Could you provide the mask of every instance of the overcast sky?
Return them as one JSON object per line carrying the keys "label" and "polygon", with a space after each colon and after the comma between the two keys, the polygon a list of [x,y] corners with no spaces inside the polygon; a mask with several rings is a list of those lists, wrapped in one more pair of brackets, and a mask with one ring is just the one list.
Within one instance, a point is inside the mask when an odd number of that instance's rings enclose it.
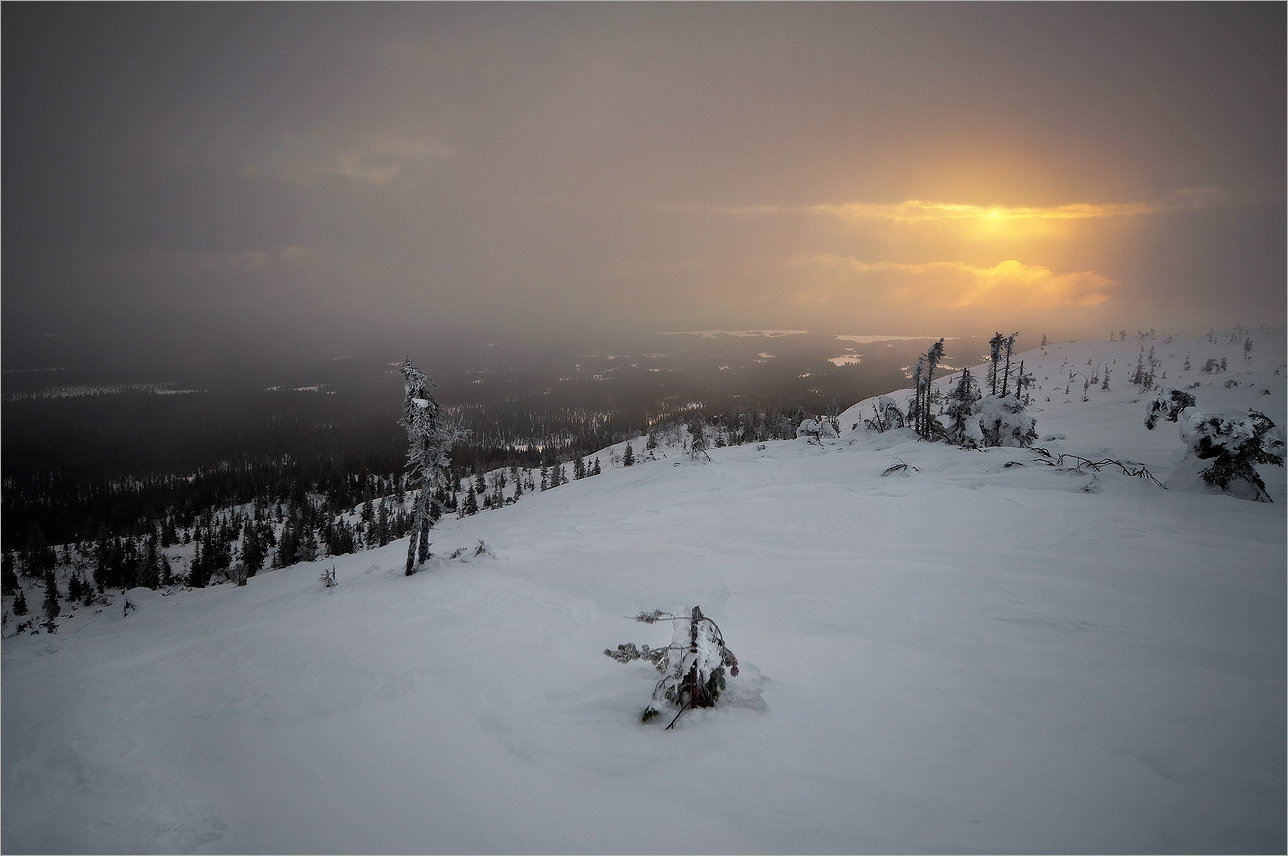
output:
{"label": "overcast sky", "polygon": [[3,8],[3,356],[6,366],[168,345],[195,351],[390,346],[464,333],[497,338],[521,329],[552,338],[590,329],[803,328],[849,333],[988,335],[994,330],[1107,337],[1109,329],[1203,332],[1210,326],[1285,322],[1285,4],[459,4],[5,4]]}

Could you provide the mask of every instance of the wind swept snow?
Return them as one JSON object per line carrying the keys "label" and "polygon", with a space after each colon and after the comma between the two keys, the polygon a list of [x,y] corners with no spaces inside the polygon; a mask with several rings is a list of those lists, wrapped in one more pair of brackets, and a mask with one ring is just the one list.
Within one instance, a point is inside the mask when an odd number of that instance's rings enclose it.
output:
{"label": "wind swept snow", "polygon": [[[431,534],[435,557],[419,575],[404,577],[405,543],[261,574],[241,588],[127,593],[136,608],[124,616],[120,601],[59,631],[3,639],[3,849],[7,852],[1104,852],[1285,851],[1285,480],[1282,468],[1261,469],[1274,505],[1161,487],[1112,467],[1058,466],[1032,449],[967,450],[916,441],[909,432],[864,433],[875,398],[845,411],[839,438],[711,448],[711,461],[649,460],[564,485],[493,513],[440,521]],[[1185,453],[1173,422],[1148,432],[1142,424],[1152,397],[1127,382],[1142,342],[1056,344],[1024,354],[1040,441],[1049,454],[1136,462],[1164,480]],[[601,654],[621,642],[667,644],[671,628],[623,620],[656,607],[679,614],[697,605],[718,623],[741,668],[716,707],[639,723],[658,675],[645,661],[620,665]],[[1251,330],[1255,350],[1198,339],[1153,342],[1171,386],[1190,386],[1204,412],[1262,411],[1284,425],[1284,332]],[[1068,372],[1111,366],[1110,390],[1069,388]],[[1196,370],[1210,356],[1231,358],[1226,374]],[[317,575],[335,566],[338,586],[325,589]]]}

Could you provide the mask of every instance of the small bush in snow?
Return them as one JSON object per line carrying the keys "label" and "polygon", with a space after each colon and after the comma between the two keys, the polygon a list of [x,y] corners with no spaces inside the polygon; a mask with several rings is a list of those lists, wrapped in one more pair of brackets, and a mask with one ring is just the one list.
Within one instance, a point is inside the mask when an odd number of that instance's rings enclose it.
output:
{"label": "small bush in snow", "polygon": [[641,721],[648,722],[666,708],[679,708],[667,729],[671,728],[682,713],[692,707],[713,707],[726,686],[726,666],[731,677],[738,676],[737,659],[726,646],[718,626],[695,606],[688,616],[677,616],[657,610],[635,616],[637,621],[651,624],[660,621],[671,621],[673,628],[672,642],[664,648],[653,649],[646,645],[638,647],[631,643],[618,646],[616,650],[606,649],[604,654],[622,663],[642,658],[652,663],[662,676],[655,686],[652,698],[642,714]]}
{"label": "small bush in snow", "polygon": [[838,437],[837,431],[830,420],[824,418],[818,419],[808,418],[803,420],[796,430],[797,439],[804,438],[808,441],[821,444],[821,438],[834,439]]}
{"label": "small bush in snow", "polygon": [[1179,428],[1181,438],[1187,447],[1187,454],[1202,460],[1212,460],[1211,464],[1199,473],[1205,482],[1235,496],[1261,502],[1272,502],[1256,469],[1255,464],[1285,465],[1285,432],[1263,414],[1250,409],[1245,417],[1219,414],[1212,415],[1194,411],[1181,421]]}
{"label": "small bush in snow", "polygon": [[1145,421],[1146,428],[1152,431],[1160,418],[1168,421],[1177,422],[1182,411],[1196,406],[1196,400],[1193,395],[1182,390],[1172,389],[1166,389],[1161,391],[1150,405]]}
{"label": "small bush in snow", "polygon": [[327,588],[335,587],[337,585],[336,576],[336,570],[334,566],[330,571],[324,570],[319,579],[324,585]]}
{"label": "small bush in snow", "polygon": [[1027,411],[1023,403],[1013,397],[999,397],[990,395],[982,398],[978,404],[979,424],[986,446],[1006,446],[1027,447],[1037,438],[1036,421]]}
{"label": "small bush in snow", "polygon": [[904,417],[903,412],[896,402],[888,395],[881,395],[874,406],[874,417],[864,420],[865,431],[883,433],[890,430],[904,427]]}

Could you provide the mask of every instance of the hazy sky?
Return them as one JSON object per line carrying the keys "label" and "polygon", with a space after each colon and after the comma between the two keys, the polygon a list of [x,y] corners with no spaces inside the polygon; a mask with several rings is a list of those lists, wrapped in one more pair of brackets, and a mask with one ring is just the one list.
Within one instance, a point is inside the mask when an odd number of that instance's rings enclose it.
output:
{"label": "hazy sky", "polygon": [[198,351],[406,344],[461,333],[499,338],[521,328],[552,337],[588,330],[795,327],[850,333],[1107,335],[1111,328],[1205,331],[1209,325],[1285,323],[1285,4],[395,4],[3,4],[3,357],[7,367],[50,360],[82,344],[95,356],[171,344]]}

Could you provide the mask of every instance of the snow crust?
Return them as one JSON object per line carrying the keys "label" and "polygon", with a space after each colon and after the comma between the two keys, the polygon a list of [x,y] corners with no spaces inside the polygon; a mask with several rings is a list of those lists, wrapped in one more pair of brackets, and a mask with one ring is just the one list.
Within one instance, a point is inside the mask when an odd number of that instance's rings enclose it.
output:
{"label": "snow crust", "polygon": [[[864,432],[875,398],[843,413],[840,437],[709,449],[712,461],[648,460],[534,495],[494,513],[441,521],[431,535],[435,557],[419,575],[404,577],[405,543],[261,574],[245,585],[165,593],[137,590],[67,624],[57,633],[3,639],[1,846],[5,852],[745,852],[1283,852],[1285,848],[1285,476],[1280,468],[1261,470],[1275,505],[1161,487],[1111,468],[1055,466],[1033,449],[969,450],[918,442],[910,431]],[[1056,344],[1021,355],[1035,378],[1031,411],[1046,452],[1135,461],[1163,479],[1183,460],[1185,447],[1171,422],[1148,432],[1141,423],[1153,395],[1125,383],[1140,342]],[[623,620],[643,609],[686,610],[699,603],[741,662],[718,707],[640,724],[657,672],[645,662],[618,665],[600,652],[626,640],[664,645],[672,629]],[[1154,342],[1170,385],[1190,386],[1202,411],[1242,413],[1251,405],[1285,424],[1284,332],[1252,330],[1253,360],[1222,337]],[[1068,370],[1113,365],[1111,391],[1065,394]],[[1229,373],[1181,372],[1187,353],[1193,364],[1228,355]],[[334,565],[338,586],[324,589],[318,573]],[[908,463],[897,478],[880,474],[897,461]]]}

